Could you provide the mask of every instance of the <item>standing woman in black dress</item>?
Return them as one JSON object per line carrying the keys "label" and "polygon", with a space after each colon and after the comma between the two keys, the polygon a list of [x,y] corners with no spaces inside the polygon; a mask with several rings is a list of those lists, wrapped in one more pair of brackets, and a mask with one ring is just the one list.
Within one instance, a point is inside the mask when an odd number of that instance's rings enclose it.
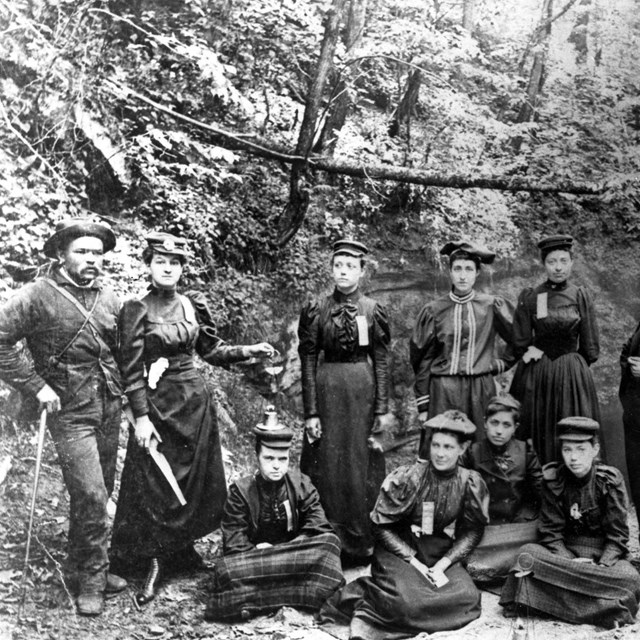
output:
{"label": "standing woman in black dress", "polygon": [[363,294],[359,285],[364,274],[365,256],[369,251],[362,243],[342,239],[334,244],[331,262],[335,288],[332,294],[312,301],[301,310],[299,330],[305,424],[305,435],[300,465],[303,472],[310,476],[319,493],[325,513],[341,540],[344,560],[365,562],[373,552],[369,515],[385,475],[384,455],[377,435],[382,431],[381,416],[388,412],[387,356],[390,334],[385,308]]}
{"label": "standing woman in black dress", "polygon": [[[153,233],[147,237],[148,245],[142,254],[151,278],[150,292],[140,300],[130,300],[124,303],[119,322],[121,341],[120,367],[134,424],[130,434],[114,525],[111,555],[121,572],[140,564],[148,571],[144,586],[136,597],[139,605],[153,599],[163,568],[192,568],[202,561],[193,548],[193,541],[219,527],[226,495],[226,485],[215,408],[204,381],[194,365],[194,352],[209,364],[221,365],[248,359],[253,356],[264,357],[273,354],[274,348],[266,343],[243,346],[228,346],[215,335],[210,312],[202,294],[182,295],[176,290],[187,258],[186,240],[165,233]],[[149,448],[155,445],[165,455],[187,503],[183,507],[149,454]]]}
{"label": "standing woman in black dress", "polygon": [[534,448],[543,464],[559,459],[556,426],[561,419],[570,416],[585,416],[600,422],[600,412],[594,381],[589,366],[597,360],[599,353],[598,331],[593,301],[586,288],[569,283],[573,264],[573,238],[567,234],[543,238],[538,245],[547,277],[546,281],[538,286],[524,289],[520,294],[513,324],[513,341],[519,360],[510,393],[522,403],[521,439],[532,439]]}

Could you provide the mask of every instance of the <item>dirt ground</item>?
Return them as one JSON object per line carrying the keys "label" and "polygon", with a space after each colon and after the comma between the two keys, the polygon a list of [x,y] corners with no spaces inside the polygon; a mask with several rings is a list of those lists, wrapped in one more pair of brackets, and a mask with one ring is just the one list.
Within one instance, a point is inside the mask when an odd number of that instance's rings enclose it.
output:
{"label": "dirt ground", "polygon": [[[33,543],[22,621],[18,621],[17,614],[21,596],[20,586],[25,546],[25,533],[34,463],[32,434],[5,434],[0,442],[0,640],[85,640],[155,639],[170,640],[212,639],[221,640],[347,640],[349,627],[334,625],[317,627],[312,615],[285,608],[273,615],[260,617],[242,624],[218,624],[205,621],[203,616],[207,595],[208,571],[176,577],[162,586],[157,598],[142,610],[137,608],[133,599],[135,583],[125,592],[109,600],[104,614],[93,620],[76,615],[70,599],[61,586],[59,568],[64,556],[68,509],[68,502],[51,443],[47,444],[37,505],[35,537]],[[640,623],[617,630],[607,630],[587,625],[575,626],[546,619],[522,620],[522,629],[516,629],[516,620],[503,618],[496,594],[482,592],[482,616],[462,630],[419,635],[415,638],[513,640],[558,640],[571,636],[572,640],[640,638]],[[208,566],[214,564],[221,540],[217,532],[196,543]],[[634,511],[630,515],[632,557],[640,561],[637,523]],[[351,580],[367,571],[348,570],[346,579]]]}

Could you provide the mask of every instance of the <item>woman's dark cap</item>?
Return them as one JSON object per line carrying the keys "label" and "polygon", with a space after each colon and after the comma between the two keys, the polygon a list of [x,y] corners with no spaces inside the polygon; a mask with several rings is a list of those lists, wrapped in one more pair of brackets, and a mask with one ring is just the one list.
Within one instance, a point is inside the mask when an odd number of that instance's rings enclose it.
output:
{"label": "woman's dark cap", "polygon": [[591,439],[598,435],[600,427],[598,422],[590,418],[581,416],[574,416],[561,419],[557,424],[557,438],[561,440],[574,441],[586,441]]}
{"label": "woman's dark cap", "polygon": [[335,242],[333,246],[333,256],[340,254],[348,255],[359,258],[363,257],[369,253],[368,248],[362,243],[354,240],[346,239],[342,239]]}
{"label": "woman's dark cap", "polygon": [[511,395],[507,393],[503,393],[495,396],[490,400],[487,406],[493,406],[491,407],[501,406],[505,408],[505,410],[510,410],[521,411],[521,403]]}
{"label": "woman's dark cap", "polygon": [[153,232],[145,238],[149,247],[156,253],[187,258],[189,254],[186,240],[169,233],[163,232]]}
{"label": "woman's dark cap", "polygon": [[277,449],[286,449],[290,448],[293,437],[293,431],[288,427],[280,423],[275,407],[271,406],[266,406],[263,422],[258,424],[253,430],[257,440],[266,446]]}
{"label": "woman's dark cap", "polygon": [[474,423],[470,421],[466,414],[458,410],[448,410],[424,422],[425,426],[437,431],[449,431],[459,433],[467,436],[475,433],[476,427]]}
{"label": "woman's dark cap", "polygon": [[490,264],[494,262],[496,254],[483,245],[466,240],[451,241],[445,244],[440,251],[440,255],[448,255],[451,265],[455,259],[470,259],[477,263]]}
{"label": "woman's dark cap", "polygon": [[542,238],[537,245],[541,252],[545,256],[552,251],[557,250],[566,250],[570,251],[572,249],[574,240],[572,236],[568,235],[564,235],[555,235]]}
{"label": "woman's dark cap", "polygon": [[43,250],[45,255],[50,258],[56,258],[59,251],[64,250],[69,242],[77,238],[87,236],[99,238],[103,244],[103,250],[105,253],[112,250],[115,246],[116,242],[116,237],[110,226],[104,222],[91,219],[87,217],[78,217],[74,218],[68,218],[57,223],[53,234],[44,244]]}

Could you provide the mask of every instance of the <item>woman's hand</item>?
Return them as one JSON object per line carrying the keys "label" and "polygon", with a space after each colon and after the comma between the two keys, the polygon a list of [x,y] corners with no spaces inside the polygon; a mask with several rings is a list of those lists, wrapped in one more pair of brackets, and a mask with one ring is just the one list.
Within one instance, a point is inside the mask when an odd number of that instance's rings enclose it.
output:
{"label": "woman's hand", "polygon": [[446,557],[441,557],[431,568],[432,571],[438,571],[444,573],[451,565],[451,560]]}
{"label": "woman's hand", "polygon": [[308,441],[312,444],[321,438],[322,432],[321,422],[319,417],[312,417],[305,420],[305,428],[306,434]]}
{"label": "woman's hand", "polygon": [[430,568],[425,565],[416,558],[414,557],[410,560],[410,564],[415,568],[437,588],[443,586],[449,582],[449,580],[445,574],[446,569],[451,565],[451,561],[447,558],[443,557]]}
{"label": "woman's hand", "polygon": [[274,356],[277,352],[277,351],[273,346],[266,342],[256,343],[257,344],[249,345],[244,347],[247,357],[269,358]]}
{"label": "woman's hand", "polygon": [[629,369],[633,377],[640,377],[640,357],[634,356],[630,356],[627,361],[629,366]]}
{"label": "woman's hand", "polygon": [[545,353],[534,345],[530,345],[521,360],[526,364],[532,361],[539,361]]}
{"label": "woman's hand", "polygon": [[147,415],[137,417],[134,429],[135,432],[136,443],[148,453],[151,439],[157,433],[153,424]]}
{"label": "woman's hand", "polygon": [[431,581],[430,569],[426,565],[419,561],[416,557],[412,557],[409,563],[416,569],[426,578]]}
{"label": "woman's hand", "polygon": [[256,545],[256,549],[260,550],[269,548],[273,546],[272,544],[265,542],[261,542],[263,543],[259,543]]}

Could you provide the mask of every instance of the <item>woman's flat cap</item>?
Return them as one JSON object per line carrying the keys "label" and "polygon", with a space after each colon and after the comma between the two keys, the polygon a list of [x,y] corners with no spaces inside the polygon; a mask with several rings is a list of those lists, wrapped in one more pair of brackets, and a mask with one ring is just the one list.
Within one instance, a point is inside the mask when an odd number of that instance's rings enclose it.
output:
{"label": "woman's flat cap", "polygon": [[156,253],[187,258],[189,254],[186,240],[169,233],[163,232],[153,232],[146,237],[149,246]]}
{"label": "woman's flat cap", "polygon": [[278,415],[274,407],[270,405],[265,410],[263,422],[258,424],[253,430],[257,440],[269,447],[277,449],[286,449],[290,448],[293,437],[293,431],[288,427],[279,422]]}
{"label": "woman's flat cap", "polygon": [[541,252],[548,253],[555,250],[571,250],[573,245],[574,240],[572,236],[559,234],[559,235],[548,236],[541,239],[537,245]]}
{"label": "woman's flat cap", "polygon": [[440,251],[440,255],[446,255],[450,256],[450,260],[457,258],[466,258],[476,260],[484,264],[490,264],[494,262],[496,254],[483,245],[466,240],[451,241],[445,244]]}
{"label": "woman's flat cap", "polygon": [[511,395],[507,393],[503,393],[495,396],[490,400],[487,406],[491,406],[495,407],[497,406],[501,406],[508,410],[513,410],[520,411],[521,407],[521,403]]}
{"label": "woman's flat cap", "polygon": [[584,441],[589,440],[598,435],[600,427],[598,422],[590,418],[581,416],[574,416],[561,419],[557,424],[557,435],[558,439],[570,441]]}
{"label": "woman's flat cap", "polygon": [[58,251],[63,250],[67,246],[69,242],[77,238],[87,236],[99,238],[103,244],[103,251],[107,252],[113,249],[116,243],[116,237],[110,226],[106,222],[98,221],[85,217],[77,217],[75,218],[68,218],[57,223],[53,234],[44,244],[43,250],[45,255],[50,258],[56,258]]}
{"label": "woman's flat cap", "polygon": [[434,430],[438,430],[449,431],[469,435],[475,433],[476,427],[474,423],[470,421],[466,414],[458,410],[448,410],[436,416],[435,416],[424,423],[426,427],[429,427]]}
{"label": "woman's flat cap", "polygon": [[362,243],[354,240],[346,239],[342,239],[335,242],[333,246],[333,255],[342,254],[358,257],[363,257],[369,252],[367,247]]}

